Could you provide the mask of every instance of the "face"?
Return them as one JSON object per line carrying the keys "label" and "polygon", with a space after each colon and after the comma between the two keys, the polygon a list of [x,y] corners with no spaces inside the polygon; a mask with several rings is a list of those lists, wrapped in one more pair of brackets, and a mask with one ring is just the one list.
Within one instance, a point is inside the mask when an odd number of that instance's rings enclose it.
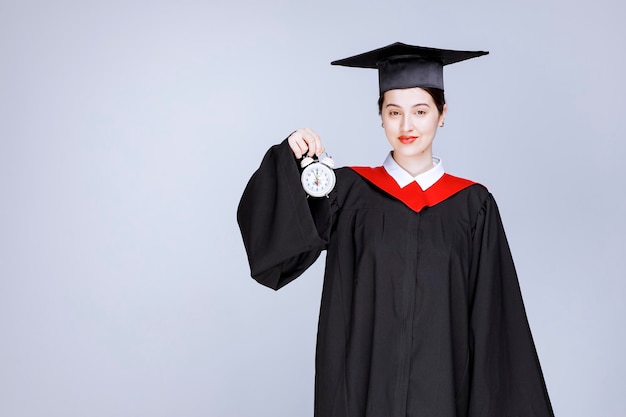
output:
{"label": "face", "polygon": [[384,93],[381,115],[386,136],[394,151],[394,158],[398,162],[414,159],[422,159],[431,163],[432,153],[432,144],[438,127],[443,121],[447,109],[446,105],[440,115],[431,95],[424,90],[418,87],[414,88],[390,90]]}

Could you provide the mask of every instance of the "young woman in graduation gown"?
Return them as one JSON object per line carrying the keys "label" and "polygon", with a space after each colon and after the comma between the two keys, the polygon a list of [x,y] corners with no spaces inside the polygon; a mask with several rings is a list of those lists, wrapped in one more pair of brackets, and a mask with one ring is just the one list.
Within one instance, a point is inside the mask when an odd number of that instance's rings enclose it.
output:
{"label": "young woman in graduation gown", "polygon": [[379,69],[381,121],[392,150],[381,168],[349,167],[336,169],[336,185],[327,197],[309,198],[301,185],[299,158],[322,154],[324,147],[319,137],[311,129],[299,129],[269,151],[247,185],[238,209],[238,218],[253,278],[276,291],[299,276],[326,250],[326,264],[319,321],[316,356],[315,417],[553,417],[551,406],[528,324],[513,262],[496,203],[486,187],[445,173],[441,161],[432,155],[432,143],[438,127],[443,126],[446,112],[443,96],[443,66],[486,53],[442,50],[395,44],[333,63],[341,65]]}

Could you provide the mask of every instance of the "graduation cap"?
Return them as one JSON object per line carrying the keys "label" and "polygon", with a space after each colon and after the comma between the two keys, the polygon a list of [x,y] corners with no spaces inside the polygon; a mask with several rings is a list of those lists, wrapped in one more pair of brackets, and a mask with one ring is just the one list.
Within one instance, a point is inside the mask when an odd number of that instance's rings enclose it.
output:
{"label": "graduation cap", "polygon": [[443,89],[443,66],[488,54],[484,51],[464,51],[440,49],[409,45],[397,42],[387,46],[347,58],[331,62],[331,65],[365,68],[373,68],[378,69],[379,77],[379,88],[381,94],[389,90],[416,87],[423,87]]}

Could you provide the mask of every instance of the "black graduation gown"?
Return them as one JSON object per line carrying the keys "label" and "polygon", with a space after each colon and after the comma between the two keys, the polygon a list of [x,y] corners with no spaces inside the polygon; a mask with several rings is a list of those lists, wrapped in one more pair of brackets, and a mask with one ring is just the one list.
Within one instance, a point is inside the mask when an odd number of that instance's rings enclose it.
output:
{"label": "black graduation gown", "polygon": [[329,198],[307,199],[300,182],[298,165],[286,142],[271,148],[246,187],[238,208],[238,219],[253,278],[270,288],[279,289],[300,275],[326,250],[327,254],[319,321],[316,356],[315,417],[547,417],[553,414],[526,316],[512,259],[495,201],[483,186],[476,184],[467,187],[434,206],[414,211],[349,168],[336,169],[337,185]]}

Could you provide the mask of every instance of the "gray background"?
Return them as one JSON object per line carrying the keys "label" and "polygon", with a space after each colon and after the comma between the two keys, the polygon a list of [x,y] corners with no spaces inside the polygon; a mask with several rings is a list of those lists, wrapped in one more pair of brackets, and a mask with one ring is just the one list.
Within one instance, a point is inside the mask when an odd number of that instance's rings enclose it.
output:
{"label": "gray background", "polygon": [[458,1],[454,2],[280,1],[216,2],[206,1],[1,1],[0,14],[0,416],[212,416],[221,417],[312,416],[314,343],[321,284],[322,262],[278,293],[251,281],[235,218],[239,196],[266,149],[304,125],[318,131],[339,165],[380,165],[388,149],[376,110],[376,72],[329,66],[330,61],[398,41],[442,48],[490,50],[489,56],[445,68],[449,115],[435,142],[435,153],[442,156],[448,171],[486,184],[498,200],[518,270],[528,313],[555,411],[560,416],[624,416],[626,308],[623,304],[626,210],[623,120],[626,64],[625,31],[619,1]]}

